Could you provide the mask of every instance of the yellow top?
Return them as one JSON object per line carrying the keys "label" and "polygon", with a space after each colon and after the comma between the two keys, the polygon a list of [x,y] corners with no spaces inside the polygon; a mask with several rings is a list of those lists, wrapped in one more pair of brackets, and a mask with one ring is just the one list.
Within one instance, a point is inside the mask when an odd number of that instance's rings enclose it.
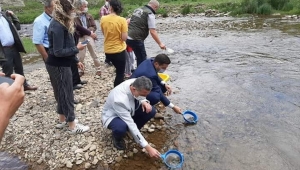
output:
{"label": "yellow top", "polygon": [[123,33],[127,33],[128,31],[128,27],[126,19],[122,17],[112,14],[108,14],[110,15],[102,16],[100,23],[101,29],[103,33],[104,37],[104,52],[110,54],[119,53],[125,50],[126,49],[126,45],[125,41],[122,40],[121,35]]}

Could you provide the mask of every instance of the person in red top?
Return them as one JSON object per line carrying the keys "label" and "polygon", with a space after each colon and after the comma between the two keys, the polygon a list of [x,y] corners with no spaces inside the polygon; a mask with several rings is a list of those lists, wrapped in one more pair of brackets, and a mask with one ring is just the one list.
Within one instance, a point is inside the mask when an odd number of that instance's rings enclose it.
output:
{"label": "person in red top", "polygon": [[[102,17],[107,15],[110,14],[110,8],[109,1],[111,0],[106,0],[104,5],[100,8],[99,15],[99,19],[100,21]],[[111,66],[113,65],[111,61],[105,56],[105,63],[107,66]]]}
{"label": "person in red top", "polygon": [[110,14],[109,5],[109,0],[106,0],[104,5],[100,8],[99,15],[99,19],[101,19],[101,17],[106,15]]}

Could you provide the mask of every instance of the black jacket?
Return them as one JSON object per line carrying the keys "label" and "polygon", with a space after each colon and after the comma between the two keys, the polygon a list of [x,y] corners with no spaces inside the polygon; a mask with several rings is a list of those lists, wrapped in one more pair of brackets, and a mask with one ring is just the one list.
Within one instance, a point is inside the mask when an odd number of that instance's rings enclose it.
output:
{"label": "black jacket", "polygon": [[[18,51],[19,52],[21,52],[26,53],[25,49],[17,31],[21,29],[19,20],[16,15],[12,14],[14,15],[8,14],[6,11],[5,13],[1,12],[3,18],[4,17],[6,19],[10,27],[10,29],[13,35],[15,43],[14,45]],[[0,41],[0,62],[3,61],[5,61],[5,54],[4,56],[2,45]]]}
{"label": "black jacket", "polygon": [[70,67],[72,60],[76,60],[76,55],[79,51],[75,44],[74,38],[72,34],[68,32],[67,28],[60,23],[54,19],[51,20],[48,30],[49,48],[48,53],[48,57],[46,63],[46,64],[54,66],[59,66]]}

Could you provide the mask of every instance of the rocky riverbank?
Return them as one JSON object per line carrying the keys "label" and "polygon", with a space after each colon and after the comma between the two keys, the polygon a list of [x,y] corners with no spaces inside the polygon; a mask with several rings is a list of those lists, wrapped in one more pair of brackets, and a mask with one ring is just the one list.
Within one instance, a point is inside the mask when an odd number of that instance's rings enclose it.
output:
{"label": "rocky riverbank", "polygon": [[[82,89],[74,91],[75,97],[80,103],[75,106],[76,116],[80,123],[90,126],[90,131],[86,133],[78,135],[70,135],[64,130],[55,129],[54,125],[59,121],[55,110],[56,104],[53,94],[52,88],[45,68],[36,69],[26,76],[30,83],[39,87],[38,91],[26,92],[25,100],[23,104],[12,119],[4,137],[1,143],[0,150],[8,152],[14,155],[18,155],[20,159],[29,163],[32,169],[36,169],[43,166],[43,169],[62,169],[66,168],[79,169],[89,169],[98,167],[99,165],[104,166],[106,170],[110,164],[120,162],[122,159],[130,157],[139,152],[144,152],[129,136],[126,141],[128,149],[125,151],[119,151],[114,148],[110,136],[110,131],[103,128],[101,121],[101,111],[106,98],[109,92],[113,88],[114,72],[113,66],[108,68],[104,67],[106,71],[100,76],[95,76],[95,70],[92,66],[90,57],[87,57],[86,67],[87,67],[86,73],[83,77],[84,80],[88,80],[88,84],[84,85]],[[154,121],[154,119],[142,129],[144,135],[158,131],[166,131],[167,127],[163,120]],[[160,108],[160,112],[165,112],[164,108]]]}

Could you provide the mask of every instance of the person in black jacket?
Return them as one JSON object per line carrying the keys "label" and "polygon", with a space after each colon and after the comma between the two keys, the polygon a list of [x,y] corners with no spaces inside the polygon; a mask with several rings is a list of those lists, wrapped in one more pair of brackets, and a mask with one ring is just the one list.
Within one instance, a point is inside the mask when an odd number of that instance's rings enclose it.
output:
{"label": "person in black jacket", "polygon": [[52,22],[51,20],[48,31],[49,44],[48,57],[46,61],[46,68],[49,74],[51,83],[54,91],[54,95],[57,102],[57,112],[59,115],[59,122],[56,126],[56,128],[63,129],[64,127],[68,127],[68,133],[73,134],[83,133],[89,130],[89,127],[76,123],[79,121],[75,119],[74,106],[74,101],[73,86],[71,66],[72,62],[77,62],[80,69],[83,69],[83,64],[77,61],[76,55],[80,50],[84,49],[86,45],[79,43],[75,45],[74,37],[73,35],[75,31],[74,22],[74,18],[76,14],[74,12],[74,8],[72,0],[59,0],[55,2]]}
{"label": "person in black jacket", "polygon": [[[8,11],[2,12],[0,7],[0,62],[1,67],[2,65],[2,70],[5,74],[5,76],[10,77],[14,70],[16,73],[24,76],[24,73],[22,61],[20,53],[21,52],[27,53],[26,52],[17,31],[21,29],[19,21],[17,17],[12,11]],[[24,86],[24,90],[35,90],[38,88],[37,87],[29,85],[25,79],[23,86]]]}

